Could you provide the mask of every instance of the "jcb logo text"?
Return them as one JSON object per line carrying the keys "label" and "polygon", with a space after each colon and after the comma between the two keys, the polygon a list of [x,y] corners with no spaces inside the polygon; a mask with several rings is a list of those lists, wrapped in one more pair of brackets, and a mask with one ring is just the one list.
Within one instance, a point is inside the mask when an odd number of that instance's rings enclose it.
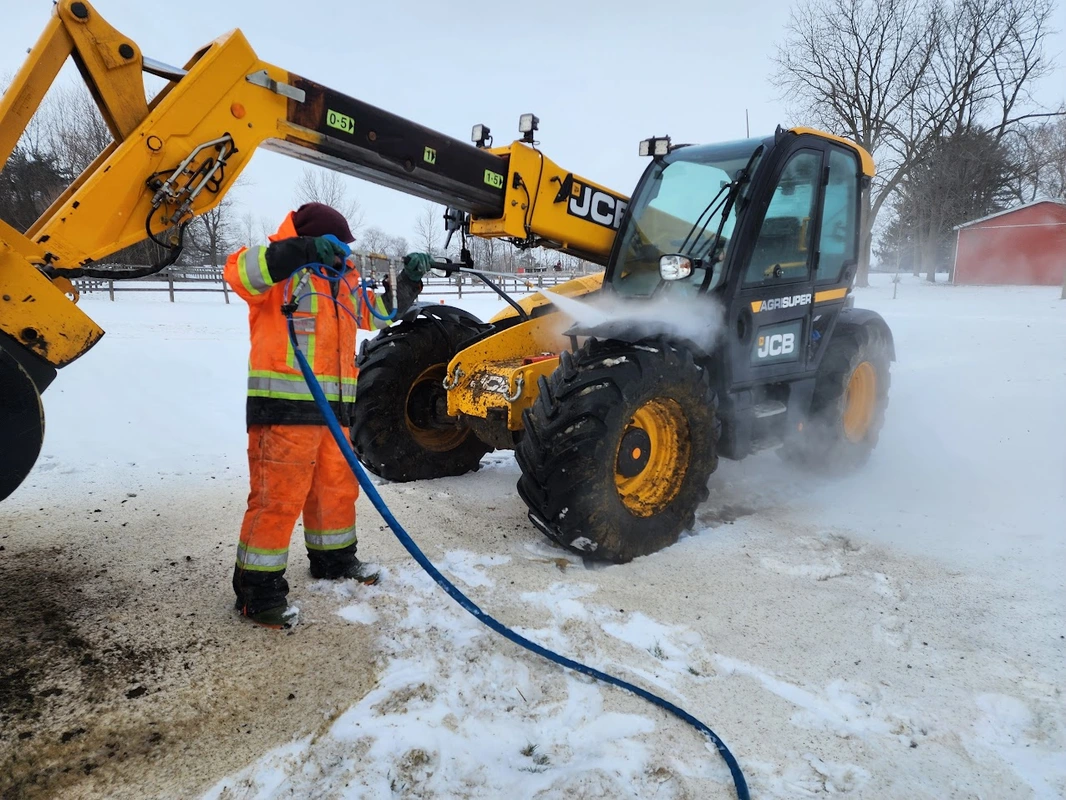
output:
{"label": "jcb logo text", "polygon": [[618,229],[622,217],[627,206],[627,202],[604,191],[574,182],[572,192],[567,208],[568,212],[572,215],[612,229]]}
{"label": "jcb logo text", "polygon": [[757,354],[759,358],[771,357],[791,354],[794,350],[795,335],[792,333],[786,333],[782,334],[775,334],[759,337]]}

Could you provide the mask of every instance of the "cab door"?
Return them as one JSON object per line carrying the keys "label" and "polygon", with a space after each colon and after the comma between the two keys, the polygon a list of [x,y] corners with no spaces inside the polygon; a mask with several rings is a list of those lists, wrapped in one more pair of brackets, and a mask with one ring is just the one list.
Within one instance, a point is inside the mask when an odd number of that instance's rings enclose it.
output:
{"label": "cab door", "polygon": [[761,197],[752,198],[751,243],[734,266],[728,333],[732,343],[728,366],[732,388],[787,378],[807,371],[809,354],[805,345],[810,337],[815,277],[819,255],[818,246],[827,150],[816,140],[800,140],[784,155],[767,182],[756,190]]}

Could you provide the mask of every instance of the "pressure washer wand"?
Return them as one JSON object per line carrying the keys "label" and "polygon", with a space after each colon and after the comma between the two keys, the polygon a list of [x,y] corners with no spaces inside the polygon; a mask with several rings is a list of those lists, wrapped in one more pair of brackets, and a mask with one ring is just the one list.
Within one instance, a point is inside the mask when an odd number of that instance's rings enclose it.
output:
{"label": "pressure washer wand", "polygon": [[[447,261],[437,261],[430,269],[436,272],[442,272],[445,277],[456,273],[474,275],[494,291],[515,310],[523,321],[528,321],[529,317],[528,313],[504,290],[486,276],[491,275],[507,278],[516,277],[512,274],[485,271]],[[464,248],[463,253],[465,257],[469,257],[469,251]]]}

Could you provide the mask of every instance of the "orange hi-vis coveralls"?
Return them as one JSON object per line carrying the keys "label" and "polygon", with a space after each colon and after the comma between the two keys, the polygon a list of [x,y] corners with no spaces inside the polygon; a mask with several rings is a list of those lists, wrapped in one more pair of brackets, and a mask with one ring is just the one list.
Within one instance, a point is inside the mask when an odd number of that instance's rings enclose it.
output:
{"label": "orange hi-vis coveralls", "polygon": [[284,577],[292,531],[301,513],[313,578],[334,577],[354,559],[357,546],[355,508],[360,486],[323,420],[296,360],[282,306],[300,297],[293,319],[297,340],[342,427],[349,427],[357,389],[356,326],[366,329],[378,328],[359,295],[360,275],[349,265],[342,282],[328,280],[299,267],[318,261],[312,237],[298,237],[291,212],[267,245],[241,249],[227,258],[223,279],[249,304],[250,350],[247,397],[247,414],[250,491],[239,539],[233,581],[238,607],[247,615],[285,604],[289,586]]}

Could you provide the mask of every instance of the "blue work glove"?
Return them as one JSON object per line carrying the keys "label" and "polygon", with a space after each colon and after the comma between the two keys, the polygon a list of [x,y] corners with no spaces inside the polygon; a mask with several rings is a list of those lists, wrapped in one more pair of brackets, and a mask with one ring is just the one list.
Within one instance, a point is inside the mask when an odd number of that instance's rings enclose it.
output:
{"label": "blue work glove", "polygon": [[431,268],[435,262],[432,256],[427,253],[409,253],[403,258],[404,268],[403,273],[414,282],[419,282]]}

